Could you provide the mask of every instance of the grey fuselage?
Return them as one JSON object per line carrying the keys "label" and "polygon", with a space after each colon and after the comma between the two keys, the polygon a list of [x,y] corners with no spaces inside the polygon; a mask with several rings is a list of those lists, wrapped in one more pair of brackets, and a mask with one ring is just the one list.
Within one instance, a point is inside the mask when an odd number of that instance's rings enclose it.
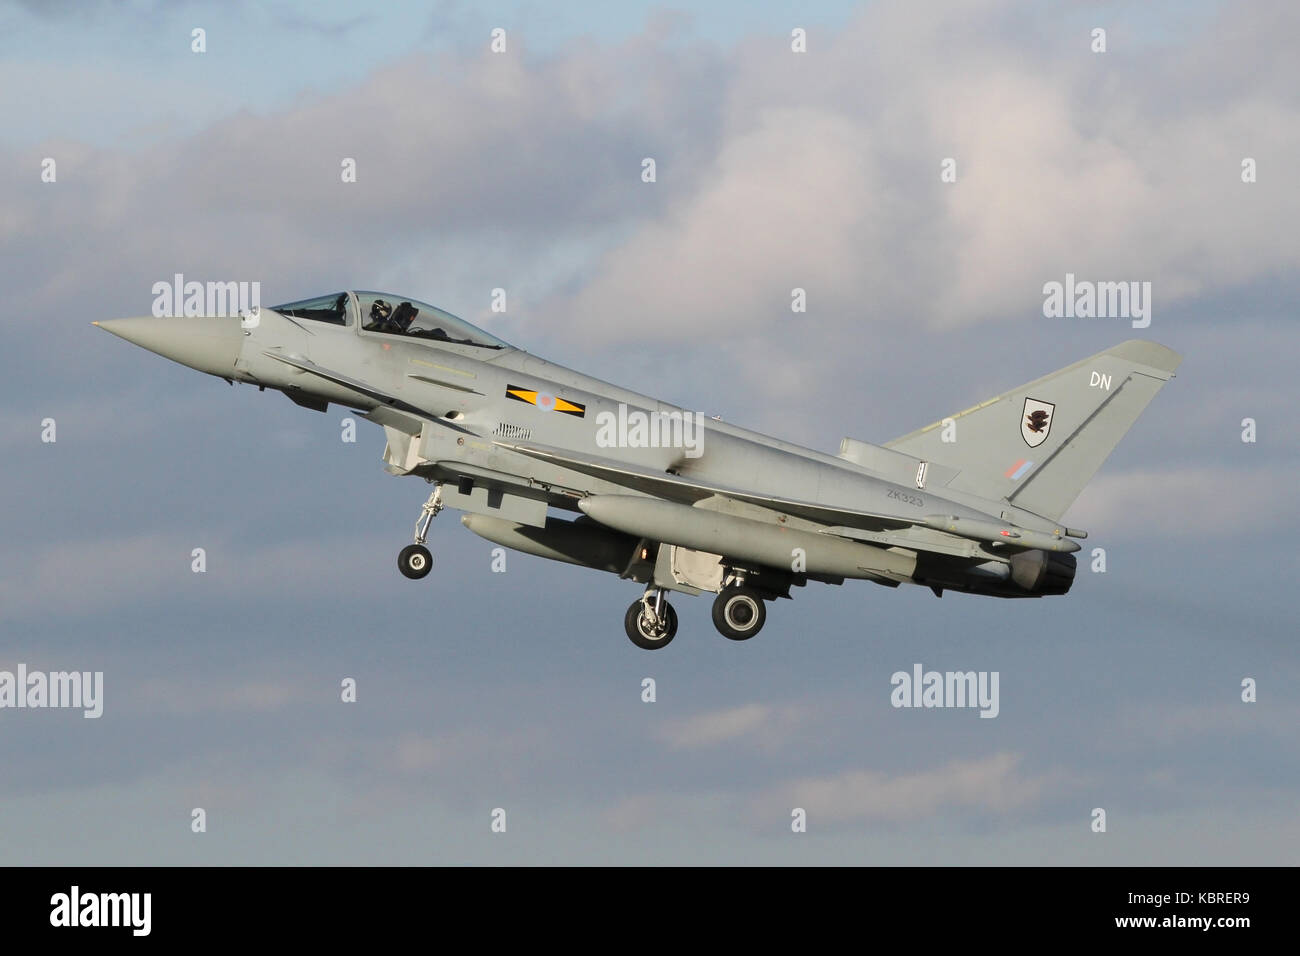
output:
{"label": "grey fuselage", "polygon": [[[1013,585],[1013,556],[993,542],[943,531],[935,522],[948,519],[978,526],[1012,526],[1060,536],[1057,523],[1010,505],[947,488],[942,496],[914,481],[911,461],[886,469],[893,452],[869,445],[869,464],[799,446],[630,391],[507,346],[494,347],[365,330],[355,294],[351,296],[345,326],[287,316],[268,308],[229,318],[124,319],[98,323],[115,334],[212,375],[283,392],[300,405],[323,412],[333,402],[385,427],[387,470],[447,483],[446,505],[503,525],[466,524],[488,538],[535,529],[538,536],[557,522],[546,510],[583,511],[583,500],[606,495],[613,534],[605,544],[635,542],[644,558],[619,569],[607,562],[573,561],[693,594],[702,590],[653,567],[660,543],[703,552],[699,528],[688,529],[692,515],[705,511],[723,515],[714,531],[722,541],[758,542],[776,528],[791,540],[834,541],[841,550],[855,546],[889,558],[878,562],[827,555],[825,566],[768,565],[773,541],[736,545],[739,556],[718,547],[722,565],[769,576],[771,594],[782,596],[808,578],[836,583],[848,576],[884,584],[915,583],[1000,596],[1037,596],[1035,588]],[[665,499],[678,507],[695,507],[695,512],[665,510],[662,533],[636,520],[634,499]],[[913,525],[890,527],[838,518],[837,514],[895,516]],[[680,498],[662,494],[653,476],[678,481],[692,493]],[[654,418],[659,434],[635,427]],[[626,466],[631,477],[613,475],[616,466]],[[555,557],[543,545],[532,552]]]}

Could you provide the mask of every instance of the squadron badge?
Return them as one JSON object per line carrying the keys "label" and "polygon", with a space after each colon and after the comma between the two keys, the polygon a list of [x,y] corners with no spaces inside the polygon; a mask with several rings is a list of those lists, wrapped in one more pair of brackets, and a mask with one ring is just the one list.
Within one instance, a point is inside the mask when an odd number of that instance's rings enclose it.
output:
{"label": "squadron badge", "polygon": [[1021,433],[1024,440],[1030,447],[1038,447],[1046,440],[1050,432],[1054,411],[1054,404],[1026,398],[1021,420]]}

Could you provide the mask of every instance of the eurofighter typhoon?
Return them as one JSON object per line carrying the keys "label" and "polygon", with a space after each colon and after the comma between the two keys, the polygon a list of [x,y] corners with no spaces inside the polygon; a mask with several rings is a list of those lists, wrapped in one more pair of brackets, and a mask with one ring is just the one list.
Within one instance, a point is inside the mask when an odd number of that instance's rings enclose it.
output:
{"label": "eurofighter typhoon", "polygon": [[1151,341],[1130,340],[879,446],[847,437],[833,456],[694,413],[535,357],[432,305],[385,293],[350,291],[224,317],[126,318],[94,323],[129,342],[212,376],[282,392],[300,406],[322,412],[335,403],[384,428],[387,472],[426,479],[433,487],[397,565],[406,578],[424,578],[433,564],[426,542],[432,519],[445,507],[459,510],[466,528],[494,543],[529,554],[608,572],[645,587],[624,615],[626,634],[641,649],[661,649],[675,637],[678,618],[665,593],[714,593],[713,624],[729,640],[748,640],[764,628],[767,603],[811,582],[840,585],[847,579],[1008,598],[1066,595],[1072,584],[1083,531],[1062,526],[1060,518],[1181,361],[1179,354]]}

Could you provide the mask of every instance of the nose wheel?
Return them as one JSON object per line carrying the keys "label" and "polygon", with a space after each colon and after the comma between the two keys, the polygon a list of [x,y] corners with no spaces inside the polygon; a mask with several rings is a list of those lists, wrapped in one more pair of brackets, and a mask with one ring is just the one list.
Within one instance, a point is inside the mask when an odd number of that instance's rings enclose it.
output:
{"label": "nose wheel", "polygon": [[425,544],[431,522],[443,508],[441,496],[441,483],[437,483],[433,491],[423,506],[415,527],[414,543],[401,549],[398,556],[398,568],[405,577],[412,579],[420,579],[426,576],[431,569],[433,561],[432,554]]}
{"label": "nose wheel", "polygon": [[648,650],[657,650],[669,644],[677,632],[678,622],[676,612],[666,600],[662,589],[647,590],[645,595],[630,605],[625,616],[625,629],[628,637],[637,647]]}
{"label": "nose wheel", "polygon": [[429,573],[432,565],[432,555],[428,548],[419,544],[413,544],[405,547],[399,552],[398,561],[399,569],[404,576],[413,579],[421,579]]}

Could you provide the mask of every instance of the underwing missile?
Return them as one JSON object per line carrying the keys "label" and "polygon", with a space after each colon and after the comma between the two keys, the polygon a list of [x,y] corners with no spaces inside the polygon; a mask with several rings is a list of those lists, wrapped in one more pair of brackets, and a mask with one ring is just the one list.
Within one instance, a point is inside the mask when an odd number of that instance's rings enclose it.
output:
{"label": "underwing missile", "polygon": [[1005,545],[1021,548],[1070,553],[1080,550],[1080,544],[1063,536],[1063,533],[1053,534],[983,520],[950,516],[929,516],[923,519],[925,526],[974,540]]}

